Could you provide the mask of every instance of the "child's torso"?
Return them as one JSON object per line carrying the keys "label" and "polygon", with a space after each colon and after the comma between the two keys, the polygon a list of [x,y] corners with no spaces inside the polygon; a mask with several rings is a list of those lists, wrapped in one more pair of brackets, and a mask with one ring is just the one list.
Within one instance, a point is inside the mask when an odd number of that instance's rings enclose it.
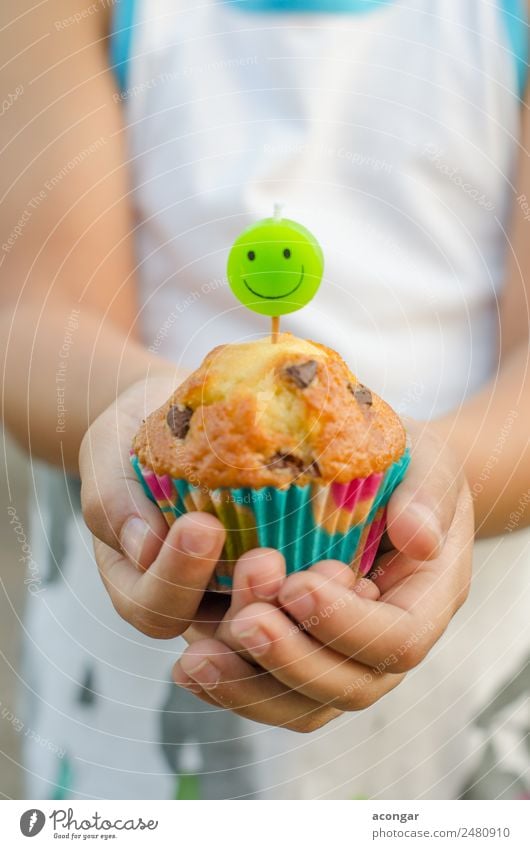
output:
{"label": "child's torso", "polygon": [[392,2],[355,14],[250,11],[247,4],[203,0],[200,5],[164,0],[137,0],[124,99],[138,228],[139,275],[145,343],[193,367],[212,345],[267,332],[266,321],[237,304],[225,283],[226,256],[234,237],[251,221],[271,213],[275,199],[286,203],[285,214],[313,229],[323,246],[326,262],[324,283],[312,306],[284,321],[284,328],[337,346],[355,371],[404,412],[427,416],[453,408],[488,376],[496,354],[496,300],[503,273],[506,224],[518,127],[517,68],[499,8],[482,2]]}

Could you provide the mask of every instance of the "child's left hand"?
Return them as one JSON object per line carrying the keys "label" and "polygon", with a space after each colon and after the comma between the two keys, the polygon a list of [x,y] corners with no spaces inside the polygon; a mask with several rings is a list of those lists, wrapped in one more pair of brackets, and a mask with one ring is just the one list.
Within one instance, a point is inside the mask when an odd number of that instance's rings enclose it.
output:
{"label": "child's left hand", "polygon": [[232,603],[221,624],[194,626],[188,636],[191,644],[174,667],[175,682],[195,692],[201,699],[231,710],[250,719],[305,732],[321,727],[342,712],[367,708],[400,683],[406,672],[418,664],[433,646],[467,596],[470,578],[473,531],[473,509],[467,485],[453,457],[425,425],[411,425],[413,457],[406,479],[394,493],[388,507],[388,534],[394,549],[378,559],[370,576],[353,587],[353,575],[348,567],[335,561],[322,561],[306,571],[285,578],[283,558],[277,551],[263,549],[245,554],[236,565]]}

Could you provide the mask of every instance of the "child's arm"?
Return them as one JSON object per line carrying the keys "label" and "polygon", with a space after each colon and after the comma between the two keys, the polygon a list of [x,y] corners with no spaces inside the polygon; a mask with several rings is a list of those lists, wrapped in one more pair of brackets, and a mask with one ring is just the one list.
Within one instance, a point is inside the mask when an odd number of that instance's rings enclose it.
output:
{"label": "child's arm", "polygon": [[514,202],[510,234],[507,238],[507,283],[499,303],[500,345],[498,369],[487,385],[454,413],[433,425],[443,439],[448,439],[463,463],[474,501],[478,536],[496,535],[530,525],[530,379],[529,356],[530,289],[530,221],[520,201],[530,202],[530,161],[528,153],[530,145],[530,98],[527,90],[526,102],[523,106],[521,154],[517,177],[514,181]]}
{"label": "child's arm", "polygon": [[[65,0],[36,4],[27,0],[5,0],[0,6],[0,50],[4,98],[0,152],[0,331],[3,383],[3,418],[12,433],[34,455],[77,472],[80,446],[88,427],[82,450],[82,499],[87,522],[95,534],[98,564],[113,603],[130,623],[157,636],[173,636],[183,630],[197,608],[221,550],[225,533],[213,517],[186,517],[169,531],[161,513],[145,496],[129,465],[128,448],[145,409],[159,406],[174,387],[177,372],[172,365],[150,354],[135,338],[136,305],[132,241],[133,227],[129,200],[122,123],[113,77],[107,62],[106,3],[87,16],[82,0]],[[147,559],[151,567],[146,575],[136,567]]]}
{"label": "child's arm", "polygon": [[0,151],[0,333],[4,381],[3,416],[11,432],[35,455],[76,470],[81,437],[94,417],[110,403],[119,391],[146,374],[147,369],[168,368],[134,340],[136,310],[132,229],[121,119],[111,72],[107,68],[102,11],[82,18],[78,23],[63,24],[87,5],[66,0],[43,4],[6,0],[0,10],[0,51],[3,67],[3,91],[10,93],[2,118],[2,143]]}

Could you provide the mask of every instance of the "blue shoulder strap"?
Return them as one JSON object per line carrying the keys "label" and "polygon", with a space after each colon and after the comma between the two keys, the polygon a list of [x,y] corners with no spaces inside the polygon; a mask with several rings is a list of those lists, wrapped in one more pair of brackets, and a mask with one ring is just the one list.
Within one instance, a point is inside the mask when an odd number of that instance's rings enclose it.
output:
{"label": "blue shoulder strap", "polygon": [[331,13],[366,13],[379,7],[392,4],[395,0],[225,0],[228,4],[237,5],[246,11],[271,12],[295,12],[316,13],[320,12]]}
{"label": "blue shoulder strap", "polygon": [[131,34],[135,15],[135,0],[117,0],[113,11],[112,28],[110,40],[110,56],[111,66],[115,74],[118,85],[122,93],[127,88],[128,66],[130,55]]}
{"label": "blue shoulder strap", "polygon": [[527,0],[502,0],[500,6],[509,41],[509,46],[516,68],[519,96],[523,97],[525,91],[528,75],[528,42],[529,36]]}

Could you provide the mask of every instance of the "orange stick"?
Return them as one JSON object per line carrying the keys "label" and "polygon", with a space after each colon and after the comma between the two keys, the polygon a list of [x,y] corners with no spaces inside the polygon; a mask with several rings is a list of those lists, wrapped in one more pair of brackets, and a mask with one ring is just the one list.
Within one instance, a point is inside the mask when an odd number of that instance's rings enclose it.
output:
{"label": "orange stick", "polygon": [[280,317],[275,315],[272,319],[272,324],[271,341],[273,344],[277,343],[279,339],[280,327]]}

